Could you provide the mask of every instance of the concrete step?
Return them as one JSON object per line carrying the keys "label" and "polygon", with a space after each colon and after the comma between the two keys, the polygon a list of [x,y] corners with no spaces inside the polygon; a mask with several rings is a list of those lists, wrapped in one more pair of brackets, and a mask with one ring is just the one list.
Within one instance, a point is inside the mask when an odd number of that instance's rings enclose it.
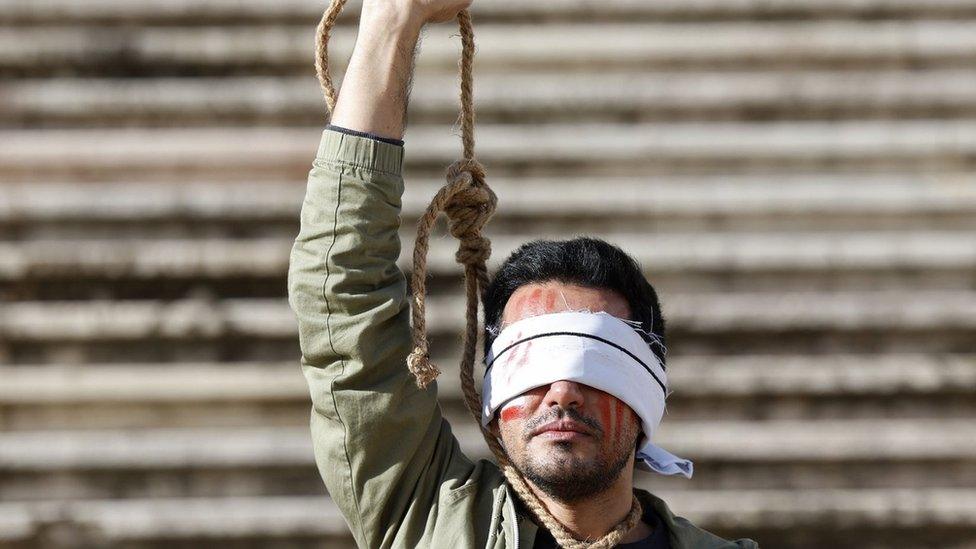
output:
{"label": "concrete step", "polygon": [[[959,118],[976,116],[976,76],[969,70],[846,71],[638,72],[547,72],[496,74],[479,80],[476,94],[479,120],[483,123],[511,121],[640,121],[681,119],[734,120],[833,118]],[[6,83],[0,124],[28,127],[77,125],[92,126],[133,125],[175,126],[229,124],[304,124],[322,117],[323,101],[317,82],[307,77],[266,77],[115,79],[28,79]],[[420,75],[411,91],[411,122],[451,124],[457,117],[457,84],[455,75]]]}
{"label": "concrete step", "polygon": [[[0,367],[0,430],[15,431],[41,430],[277,426],[306,426],[310,407],[308,391],[297,361],[275,363],[162,363],[27,365]],[[976,416],[976,404],[971,397],[976,388],[976,356],[883,355],[767,356],[722,357],[677,355],[668,362],[671,393],[667,417],[671,420],[697,420],[709,418],[771,420],[793,419],[894,418],[968,418]],[[434,358],[446,371],[437,381],[442,408],[453,418],[465,418],[457,373],[458,355],[449,352]]]}
{"label": "concrete step", "polygon": [[102,365],[40,365],[0,367],[0,377],[5,380],[0,390],[0,430],[103,429],[170,427],[294,426],[307,424],[310,405],[307,389],[297,361],[276,363],[177,363]]}
{"label": "concrete step", "polygon": [[[805,549],[827,546],[843,549],[889,547],[900,542],[919,547],[967,547],[976,537],[976,491],[969,489],[940,488],[919,490],[891,489],[861,490],[752,490],[676,492],[656,491],[676,513],[727,538],[754,537],[766,547]],[[7,517],[1,524],[0,539],[30,546],[47,545],[61,538],[81,543],[123,544],[127,547],[190,546],[194,544],[218,544],[222,547],[243,547],[260,543],[265,547],[321,547],[323,542],[339,549],[355,547],[347,533],[342,538],[347,546],[335,538],[348,530],[334,504],[323,496],[293,496],[270,498],[191,498],[0,503],[0,516]]]}
{"label": "concrete step", "polygon": [[[966,489],[942,488],[913,490],[883,489],[860,490],[730,490],[699,498],[696,492],[658,492],[678,514],[692,518],[725,538],[749,537],[759,541],[762,547],[805,548],[832,547],[850,549],[870,547],[876,549],[895,547],[904,542],[917,547],[972,547],[976,540],[976,524],[971,515],[976,506],[976,492]],[[698,505],[736,511],[724,517],[709,512]]]}
{"label": "concrete step", "polygon": [[[477,132],[479,156],[493,174],[504,176],[580,174],[629,176],[676,171],[746,171],[802,169],[889,171],[896,168],[912,172],[968,170],[976,157],[976,123],[928,120],[903,122],[689,123],[667,123],[632,125],[481,125]],[[305,180],[319,141],[319,129],[253,128],[199,128],[193,129],[57,130],[0,130],[0,173],[9,181],[63,178],[74,180],[113,178],[209,178],[254,180],[263,178]],[[406,133],[408,172],[416,177],[424,173],[440,178],[445,166],[459,156],[459,139],[446,127],[416,126]]]}
{"label": "concrete step", "polygon": [[[970,65],[976,57],[976,40],[966,20],[933,20],[861,22],[834,19],[814,22],[657,23],[505,24],[481,24],[477,31],[479,71],[483,78],[496,69],[626,67],[648,69],[654,67],[845,67],[896,68]],[[169,27],[57,26],[0,28],[0,74],[21,76],[63,74],[97,75],[234,74],[310,74],[315,25],[311,21],[301,25],[261,25],[237,27]],[[445,26],[430,29],[417,63],[423,68],[455,73],[458,54],[457,29]],[[354,29],[342,28],[334,33],[332,58],[347,60],[354,44]]]}
{"label": "concrete step", "polygon": [[[976,328],[976,292],[928,290],[906,295],[902,292],[882,291],[866,292],[719,293],[666,295],[661,299],[673,331],[718,334],[729,331],[769,330],[773,332],[835,330],[970,330]],[[151,300],[109,301],[9,302],[0,313],[0,327],[7,340],[46,341],[123,340],[149,338],[222,338],[226,337],[291,338],[298,335],[294,315],[284,299],[230,299],[217,301],[187,299],[169,302]],[[432,333],[460,330],[463,319],[462,297],[456,294],[429,296],[427,326]]]}
{"label": "concrete step", "polygon": [[[525,177],[488,177],[501,202],[488,230],[493,235],[564,230],[568,221],[575,231],[604,233],[611,229],[641,233],[721,231],[831,231],[976,229],[976,178],[970,173],[832,173],[759,173],[743,175],[689,175]],[[306,186],[305,181],[173,181],[151,182],[126,180],[118,182],[41,182],[0,184],[0,226],[16,239],[138,238],[251,237],[266,235],[292,239],[297,232],[298,214]],[[443,181],[409,174],[403,201],[403,227],[410,228]]]}
{"label": "concrete step", "polygon": [[[746,291],[890,289],[902,288],[976,290],[972,274],[976,267],[976,244],[971,231],[953,232],[802,233],[602,234],[594,234],[633,252],[635,258],[646,267],[646,276],[665,294],[696,291]],[[223,239],[55,240],[0,243],[0,287],[20,299],[94,299],[99,297],[175,299],[188,297],[205,289],[213,296],[223,298],[284,296],[292,238],[232,240]],[[454,257],[456,246],[448,240],[439,240],[429,253],[428,271],[443,284],[452,284],[460,271]],[[510,253],[529,239],[525,236],[492,235],[493,256],[488,265],[493,272]],[[413,235],[405,231],[399,266],[407,273],[412,267]],[[533,234],[531,238],[566,238],[563,234]]]}
{"label": "concrete step", "polygon": [[[195,429],[143,429],[127,431],[49,431],[0,433],[0,493],[5,501],[55,499],[277,495],[320,493],[308,425],[296,427]],[[699,474],[693,481],[660,479],[656,485],[676,490],[815,488],[947,487],[976,488],[976,428],[971,418],[955,420],[937,419],[740,422],[665,420],[656,438],[665,448],[696,461]],[[463,451],[473,459],[489,458],[487,447],[472,419],[451,422]]]}
{"label": "concrete step", "polygon": [[[853,2],[846,0],[754,0],[731,2],[716,0],[701,0],[691,3],[674,0],[643,2],[639,0],[552,0],[548,2],[527,4],[516,0],[495,0],[473,5],[472,12],[476,21],[511,20],[556,20],[571,19],[600,20],[723,19],[849,17],[859,19],[893,17],[976,17],[976,4],[970,0],[931,0],[921,3],[904,0],[868,0]],[[168,0],[164,2],[135,1],[120,3],[109,0],[89,0],[83,3],[76,3],[69,0],[47,0],[40,3],[27,0],[0,0],[0,24],[57,23],[67,20],[88,24],[98,23],[127,24],[143,22],[193,24],[283,21],[292,22],[309,21],[321,16],[323,6],[296,0],[281,0],[271,3],[254,0],[212,0],[203,5],[185,0]],[[345,9],[340,21],[349,22],[358,13],[360,1],[352,0]]]}
{"label": "concrete step", "polygon": [[322,547],[323,543],[338,549],[351,549],[355,546],[344,520],[333,503],[323,496],[285,496],[260,498],[222,498],[68,501],[10,502],[0,503],[0,541],[12,547],[58,546],[63,547],[104,546],[147,547],[185,547],[217,544],[223,547],[282,547],[303,548]]}
{"label": "concrete step", "polygon": [[[669,348],[680,354],[702,354],[890,352],[976,353],[972,334],[976,327],[976,291],[896,291],[678,294],[661,296],[668,323]],[[135,355],[148,362],[163,360],[289,360],[297,358],[297,332],[295,316],[284,299],[251,299],[154,301],[10,302],[0,310],[0,363],[128,361]],[[434,347],[457,348],[464,307],[457,294],[429,296],[427,322]]]}

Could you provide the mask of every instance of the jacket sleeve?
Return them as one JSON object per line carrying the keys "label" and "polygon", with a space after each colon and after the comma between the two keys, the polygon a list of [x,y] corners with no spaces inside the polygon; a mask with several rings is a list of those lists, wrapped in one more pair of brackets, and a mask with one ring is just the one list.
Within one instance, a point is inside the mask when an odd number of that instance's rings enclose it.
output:
{"label": "jacket sleeve", "polygon": [[338,505],[360,547],[381,547],[402,544],[412,526],[422,528],[436,505],[438,487],[464,460],[436,402],[436,384],[420,391],[404,365],[411,345],[405,277],[396,264],[401,247],[398,235],[403,184],[401,173],[403,148],[397,145],[326,129],[308,179],[306,196],[302,207],[300,231],[292,249],[288,279],[289,301],[298,319],[303,372],[312,398],[311,430],[317,466],[334,502]]}

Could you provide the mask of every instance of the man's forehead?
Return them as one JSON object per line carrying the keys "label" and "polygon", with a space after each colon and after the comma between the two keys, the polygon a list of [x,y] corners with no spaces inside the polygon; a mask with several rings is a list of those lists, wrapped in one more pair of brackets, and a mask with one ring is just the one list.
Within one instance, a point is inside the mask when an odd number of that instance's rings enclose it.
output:
{"label": "man's forehead", "polygon": [[502,327],[522,319],[549,313],[572,311],[599,312],[603,311],[619,318],[630,319],[630,311],[626,300],[616,292],[603,288],[595,288],[554,281],[540,283],[532,283],[521,286],[510,297],[503,310]]}

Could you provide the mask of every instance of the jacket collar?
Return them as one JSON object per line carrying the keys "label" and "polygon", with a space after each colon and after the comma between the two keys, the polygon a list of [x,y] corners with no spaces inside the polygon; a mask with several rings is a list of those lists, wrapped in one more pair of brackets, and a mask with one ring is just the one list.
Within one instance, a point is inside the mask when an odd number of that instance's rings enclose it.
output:
{"label": "jacket collar", "polygon": [[[723,539],[697,527],[688,520],[674,514],[663,500],[643,489],[634,488],[634,492],[645,509],[652,508],[658,515],[665,526],[668,530],[671,549],[740,549],[744,547],[755,547],[755,545],[743,545]],[[516,515],[522,520],[515,520],[515,526],[519,531],[517,535],[526,540],[531,540],[527,545],[532,546],[539,527],[528,517],[530,516],[520,500],[506,482],[504,486],[508,493],[508,499],[515,505]]]}
{"label": "jacket collar", "polygon": [[664,501],[651,493],[635,487],[634,492],[638,499],[645,508],[649,507],[653,508],[669,531],[669,537],[672,549],[731,549],[743,547],[740,544],[723,539],[696,526],[686,519],[675,515],[672,512]]}

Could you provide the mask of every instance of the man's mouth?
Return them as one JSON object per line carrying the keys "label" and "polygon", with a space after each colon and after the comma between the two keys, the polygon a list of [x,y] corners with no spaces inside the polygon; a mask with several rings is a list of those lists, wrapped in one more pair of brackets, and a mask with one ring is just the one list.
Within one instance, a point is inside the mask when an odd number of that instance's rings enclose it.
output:
{"label": "man's mouth", "polygon": [[561,420],[550,422],[532,431],[531,436],[533,437],[540,436],[544,438],[558,440],[572,440],[592,436],[590,429],[583,424],[571,420],[561,419]]}

